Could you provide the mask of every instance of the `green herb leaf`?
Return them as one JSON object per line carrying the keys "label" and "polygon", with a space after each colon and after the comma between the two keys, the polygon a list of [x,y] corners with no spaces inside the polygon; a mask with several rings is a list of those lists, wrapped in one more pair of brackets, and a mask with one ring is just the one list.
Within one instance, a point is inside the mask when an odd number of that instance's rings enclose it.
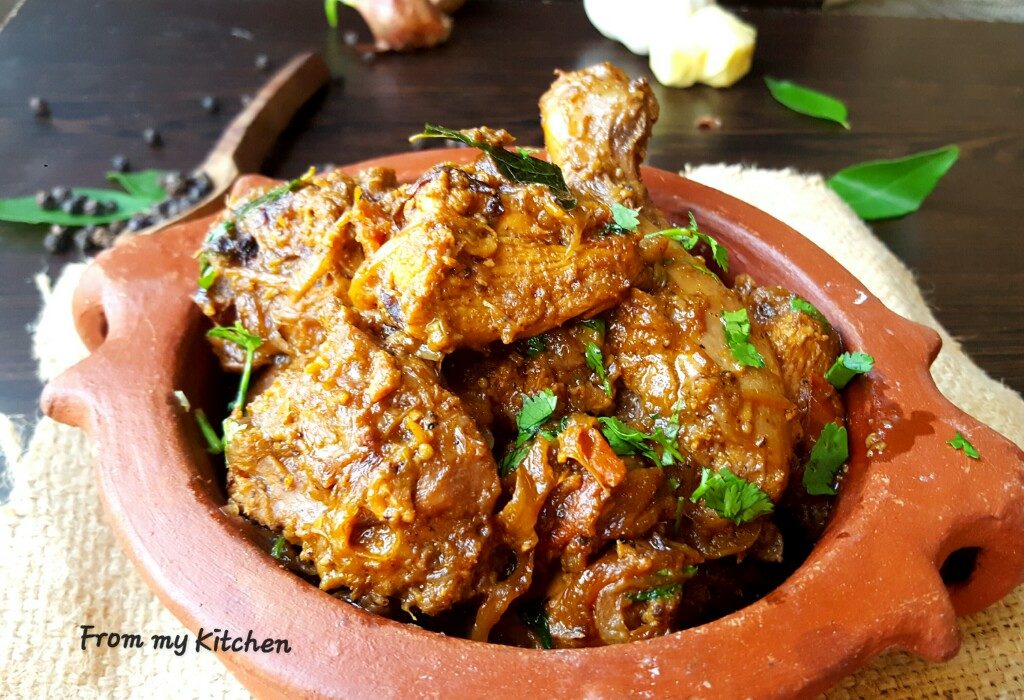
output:
{"label": "green herb leaf", "polygon": [[960,150],[955,144],[942,148],[892,160],[880,160],[854,165],[839,171],[828,180],[828,184],[862,219],[871,220],[898,217],[917,210],[939,181],[958,159]]}
{"label": "green herb leaf", "polygon": [[588,319],[580,322],[580,325],[595,332],[602,337],[606,334],[606,322],[600,318],[594,318],[592,319]]}
{"label": "green herb leaf", "polygon": [[606,395],[610,397],[613,393],[611,384],[608,378],[606,369],[604,365],[603,351],[594,343],[589,342],[585,344],[585,360],[587,365],[596,375]]}
{"label": "green herb leaf", "polygon": [[537,436],[543,424],[549,420],[557,406],[557,398],[550,389],[546,389],[531,397],[524,396],[522,407],[516,419],[518,434],[513,447],[499,463],[499,472],[501,476],[505,476],[517,468],[527,454],[530,447],[529,442]]}
{"label": "green herb leaf", "polygon": [[678,242],[688,251],[692,250],[699,242],[704,242],[711,251],[713,260],[723,271],[729,272],[728,250],[711,236],[699,230],[698,225],[692,212],[689,212],[690,226],[685,228],[672,228],[647,234],[644,238],[650,238],[662,236]]}
{"label": "green herb leaf", "polygon": [[686,461],[678,447],[678,435],[680,430],[679,413],[675,412],[669,420],[659,417],[655,419],[655,428],[649,439],[662,447],[661,466],[670,466],[677,463],[681,464]]}
{"label": "green herb leaf", "polygon": [[[641,455],[661,466],[668,466],[686,461],[678,448],[677,439],[679,430],[678,413],[669,420],[656,418],[656,429],[649,434],[639,430],[615,417],[599,417],[598,421],[602,434],[615,453],[620,456]],[[660,456],[652,445],[659,445],[662,449]]]}
{"label": "green herb leaf", "polygon": [[646,602],[662,598],[672,597],[681,591],[682,586],[678,583],[649,588],[627,594],[627,598],[634,602]]}
{"label": "green herb leaf", "polygon": [[154,205],[166,198],[167,194],[160,183],[165,173],[158,170],[145,170],[138,172],[131,172],[125,173],[113,171],[106,174],[107,179],[118,184],[127,192],[134,197],[147,200]]}
{"label": "green herb leaf", "polygon": [[530,358],[534,358],[546,351],[548,346],[546,337],[543,334],[526,339],[526,355]]}
{"label": "green herb leaf", "polygon": [[213,428],[208,419],[203,409],[197,408],[194,412],[194,418],[207,444],[207,451],[212,454],[219,454],[223,452],[224,448],[224,443]]}
{"label": "green herb leaf", "polygon": [[119,206],[114,213],[90,216],[82,214],[68,214],[59,209],[45,210],[38,206],[34,197],[21,197],[0,199],[0,220],[12,222],[32,224],[56,224],[66,226],[83,226],[93,224],[104,224],[129,218],[133,215],[149,208],[152,202],[117,190],[86,188],[73,188],[72,196],[84,196],[103,202],[114,202]]}
{"label": "green herb leaf", "polygon": [[612,203],[611,208],[613,222],[606,224],[601,232],[605,234],[623,234],[635,231],[639,224],[639,209],[632,209],[618,203]]}
{"label": "green herb leaf", "polygon": [[240,409],[245,414],[245,400],[251,375],[254,352],[263,344],[263,339],[256,335],[249,333],[237,319],[232,327],[216,326],[207,332],[207,337],[222,339],[238,345],[243,348],[246,354],[237,396],[231,407]]}
{"label": "green herb leaf", "polygon": [[793,311],[801,312],[811,317],[819,322],[825,329],[829,329],[831,325],[824,315],[812,304],[804,298],[797,296],[793,296],[790,301],[790,306]]}
{"label": "green herb leaf", "polygon": [[845,388],[855,376],[869,372],[874,368],[874,358],[869,354],[862,352],[843,352],[836,360],[824,376],[836,389],[841,390]]}
{"label": "green herb leaf", "polygon": [[773,511],[774,506],[769,496],[756,485],[745,480],[723,467],[720,471],[714,472],[706,467],[702,471],[701,482],[691,496],[691,503],[703,499],[705,505],[713,510],[721,517],[732,521],[737,525],[748,522]]}
{"label": "green herb leaf", "polygon": [[287,540],[285,539],[284,535],[279,535],[274,541],[270,551],[271,556],[277,559],[282,559],[288,550]]}
{"label": "green herb leaf", "polygon": [[751,329],[747,309],[739,309],[734,311],[724,311],[721,318],[726,340],[734,359],[742,366],[747,366],[760,368],[765,366],[763,357],[753,344],[749,341]]}
{"label": "green herb leaf", "polygon": [[978,460],[982,457],[980,454],[967,438],[957,431],[953,439],[946,441],[946,443],[955,449],[961,451],[971,459]]}
{"label": "green herb leaf", "polygon": [[576,204],[576,200],[566,184],[561,170],[554,164],[535,158],[528,154],[516,153],[475,140],[459,131],[425,123],[424,132],[410,137],[410,141],[426,138],[443,138],[458,141],[487,153],[493,160],[502,174],[514,182],[521,184],[537,183],[547,186],[564,209],[572,209]]}
{"label": "green herb leaf", "polygon": [[199,257],[200,272],[197,282],[197,286],[202,289],[209,289],[212,285],[216,277],[216,271],[207,257],[206,253],[201,253]]}
{"label": "green herb leaf", "polygon": [[549,625],[548,617],[546,612],[538,606],[534,606],[529,609],[525,609],[520,612],[520,616],[524,623],[533,631],[537,638],[543,649],[551,649],[554,647]]}
{"label": "green herb leaf", "polygon": [[334,28],[338,28],[338,11],[337,7],[339,0],[324,0],[324,13],[330,27]]}
{"label": "green herb leaf", "polygon": [[843,102],[829,95],[800,85],[787,80],[779,80],[766,76],[764,80],[773,97],[780,103],[793,111],[809,116],[835,122],[849,130],[847,107]]}
{"label": "green herb leaf", "polygon": [[836,491],[834,485],[837,473],[848,458],[848,437],[846,428],[833,422],[824,426],[817,441],[812,449],[803,477],[803,484],[807,492],[812,495],[835,495]]}
{"label": "green herb leaf", "polygon": [[264,194],[249,201],[238,208],[230,212],[230,216],[209,230],[204,241],[204,247],[208,247],[218,236],[229,234],[237,228],[237,222],[253,211],[277,200],[287,194],[299,190],[310,183],[310,175],[314,172],[311,168],[309,173],[277,186],[269,190]]}

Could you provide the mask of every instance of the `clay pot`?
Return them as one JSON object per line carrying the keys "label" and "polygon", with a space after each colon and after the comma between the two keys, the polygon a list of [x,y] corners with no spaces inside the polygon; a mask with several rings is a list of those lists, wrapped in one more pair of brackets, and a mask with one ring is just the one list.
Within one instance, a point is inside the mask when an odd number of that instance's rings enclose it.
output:
{"label": "clay pot", "polygon": [[[692,209],[707,230],[729,248],[734,272],[751,271],[759,281],[782,284],[807,298],[833,322],[849,348],[868,350],[876,359],[876,370],[848,388],[851,456],[848,475],[829,528],[809,559],[781,586],[759,602],[715,622],[653,640],[603,648],[556,651],[526,650],[451,638],[372,615],[333,598],[281,567],[220,510],[226,499],[194,423],[171,396],[175,388],[200,397],[219,375],[203,334],[208,324],[189,298],[198,277],[194,253],[211,222],[209,218],[131,240],[99,256],[85,276],[75,301],[78,327],[93,354],[48,385],[41,400],[46,413],[60,421],[83,427],[98,443],[97,477],[108,515],[123,544],[161,599],[191,630],[229,629],[232,635],[288,639],[291,653],[221,653],[220,658],[247,687],[263,696],[373,698],[442,695],[457,697],[617,697],[627,693],[661,696],[758,697],[809,695],[824,689],[887,649],[902,649],[936,661],[953,657],[959,645],[956,615],[977,612],[1011,591],[1024,577],[1024,452],[949,403],[937,390],[928,370],[940,347],[938,335],[889,311],[833,259],[784,224],[729,196],[664,171],[647,169],[644,176],[656,203],[679,221]],[[410,153],[369,162],[394,168],[406,182],[439,160],[468,161],[475,153],[469,149]],[[978,547],[976,561],[965,580],[945,583],[939,571],[949,554]],[[944,443],[958,430],[969,436],[984,458],[974,462]],[[874,432],[888,447],[870,457],[865,441]]]}

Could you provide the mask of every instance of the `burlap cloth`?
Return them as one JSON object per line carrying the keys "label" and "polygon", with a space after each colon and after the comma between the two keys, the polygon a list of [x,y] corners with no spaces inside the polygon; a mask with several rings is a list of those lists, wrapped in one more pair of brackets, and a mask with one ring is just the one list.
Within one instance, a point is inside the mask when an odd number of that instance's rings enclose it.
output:
{"label": "burlap cloth", "polygon": [[[77,430],[42,419],[22,454],[8,418],[0,416],[13,484],[11,502],[0,510],[0,537],[10,548],[0,559],[0,697],[239,697],[247,694],[211,654],[176,655],[150,648],[79,650],[79,624],[93,624],[99,630],[137,632],[143,635],[181,633],[184,629],[147,588],[122,553],[102,514],[90,464],[90,445]],[[690,177],[749,201],[793,226],[839,260],[876,295],[901,315],[938,329],[945,346],[932,371],[942,391],[966,410],[1020,444],[1024,444],[1024,403],[1017,394],[987,377],[939,326],[926,305],[911,274],[816,176],[724,166],[703,166],[688,171]],[[937,666],[900,653],[887,654],[831,692],[834,697],[1024,697],[1024,587],[1005,600],[961,623],[964,641],[959,657]],[[46,305],[34,335],[41,376],[48,379],[86,353],[75,335],[70,317],[70,295],[82,266],[71,267],[52,289],[41,279]]]}

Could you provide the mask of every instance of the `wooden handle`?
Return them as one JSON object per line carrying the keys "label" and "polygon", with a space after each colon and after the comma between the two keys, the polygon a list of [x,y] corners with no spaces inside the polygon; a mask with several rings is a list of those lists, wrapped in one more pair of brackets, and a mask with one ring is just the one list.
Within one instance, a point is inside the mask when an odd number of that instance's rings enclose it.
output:
{"label": "wooden handle", "polygon": [[[207,157],[202,169],[222,182],[230,182],[241,173],[257,171],[280,134],[297,112],[330,78],[329,68],[317,53],[307,52],[294,57],[262,87],[247,106],[231,123]],[[228,175],[222,179],[217,175]]]}

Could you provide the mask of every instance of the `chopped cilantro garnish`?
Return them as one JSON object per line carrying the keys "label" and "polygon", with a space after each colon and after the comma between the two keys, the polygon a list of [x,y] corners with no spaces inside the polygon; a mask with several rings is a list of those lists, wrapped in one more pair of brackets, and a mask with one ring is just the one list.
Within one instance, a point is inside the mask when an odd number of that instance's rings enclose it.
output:
{"label": "chopped cilantro garnish", "polygon": [[522,407],[516,419],[518,432],[513,448],[501,461],[499,467],[500,475],[505,476],[513,471],[525,457],[529,449],[529,442],[539,434],[544,423],[549,420],[557,405],[557,398],[550,389],[546,389],[531,397],[524,396]]}
{"label": "chopped cilantro garnish", "polygon": [[520,617],[524,623],[532,630],[543,649],[551,649],[554,647],[549,625],[548,617],[546,612],[538,607],[533,608],[520,611]]}
{"label": "chopped cilantro garnish", "polygon": [[716,473],[706,467],[702,471],[701,482],[691,496],[691,502],[703,501],[705,505],[715,511],[721,517],[732,521],[737,525],[754,520],[758,517],[772,512],[774,506],[768,495],[757,486],[732,473],[728,468],[723,468]]}
{"label": "chopped cilantro garnish", "polygon": [[270,554],[276,559],[282,559],[287,551],[287,542],[284,535],[279,535],[274,541],[270,551]]}
{"label": "chopped cilantro garnish", "polygon": [[678,242],[688,251],[692,250],[698,243],[703,242],[708,246],[711,251],[713,260],[723,271],[728,272],[729,266],[727,249],[711,236],[699,230],[698,225],[692,212],[689,212],[690,225],[684,228],[676,227],[646,234],[645,238],[650,238],[662,236]]}
{"label": "chopped cilantro garnish", "polygon": [[[679,428],[678,415],[674,415],[671,420],[656,418],[656,429],[651,433],[646,433],[637,429],[615,417],[598,417],[601,432],[615,453],[620,456],[641,455],[662,466],[668,466],[686,461],[676,445]],[[651,443],[661,445],[662,451],[660,456]]]}
{"label": "chopped cilantro garnish", "polygon": [[658,599],[671,597],[678,593],[682,587],[679,583],[665,585],[649,588],[627,594],[628,599],[634,602],[646,602]]}
{"label": "chopped cilantro garnish", "polygon": [[251,375],[254,354],[256,349],[262,345],[263,339],[256,335],[249,333],[237,319],[232,327],[216,326],[207,332],[208,337],[221,339],[239,345],[245,352],[245,359],[237,396],[230,408],[238,408],[245,414],[245,400]]}
{"label": "chopped cilantro garnish", "polygon": [[200,273],[197,282],[198,287],[202,289],[209,289],[216,277],[216,271],[210,262],[206,253],[201,253],[199,257]]}
{"label": "chopped cilantro garnish", "polygon": [[742,366],[747,366],[760,368],[764,366],[764,358],[750,340],[751,328],[746,308],[733,311],[723,311],[721,318],[727,343],[735,360]]}
{"label": "chopped cilantro garnish", "polygon": [[824,376],[836,389],[843,390],[855,376],[869,372],[874,368],[874,358],[865,352],[843,352],[836,360]]}
{"label": "chopped cilantro garnish", "polygon": [[836,491],[834,486],[837,473],[849,456],[847,429],[833,422],[824,426],[818,439],[811,451],[803,476],[803,484],[807,492],[812,495],[835,495]]}
{"label": "chopped cilantro garnish", "polygon": [[603,351],[594,343],[588,342],[585,346],[585,358],[587,366],[595,373],[606,395],[610,397],[613,393],[611,383],[608,377],[604,362]]}
{"label": "chopped cilantro garnish", "polygon": [[957,431],[953,439],[946,441],[946,443],[955,449],[961,451],[971,459],[978,460],[981,458],[980,454],[967,438]]}
{"label": "chopped cilantro garnish", "polygon": [[547,340],[544,334],[532,337],[526,340],[526,356],[533,359],[547,350]]}
{"label": "chopped cilantro garnish", "polygon": [[580,322],[580,325],[594,331],[601,336],[605,335],[606,329],[606,322],[600,318],[592,318]]}
{"label": "chopped cilantro garnish", "polygon": [[805,299],[799,296],[794,295],[790,300],[790,308],[794,311],[803,313],[818,321],[826,329],[830,328],[830,323],[825,317],[815,306]]}
{"label": "chopped cilantro garnish", "polygon": [[219,454],[223,452],[224,448],[224,441],[216,434],[205,413],[202,408],[197,408],[194,412],[194,418],[207,444],[207,451],[212,454]]}
{"label": "chopped cilantro garnish", "polygon": [[639,209],[633,209],[614,202],[611,206],[611,210],[613,221],[605,225],[601,232],[605,234],[623,234],[635,231],[639,224]]}

